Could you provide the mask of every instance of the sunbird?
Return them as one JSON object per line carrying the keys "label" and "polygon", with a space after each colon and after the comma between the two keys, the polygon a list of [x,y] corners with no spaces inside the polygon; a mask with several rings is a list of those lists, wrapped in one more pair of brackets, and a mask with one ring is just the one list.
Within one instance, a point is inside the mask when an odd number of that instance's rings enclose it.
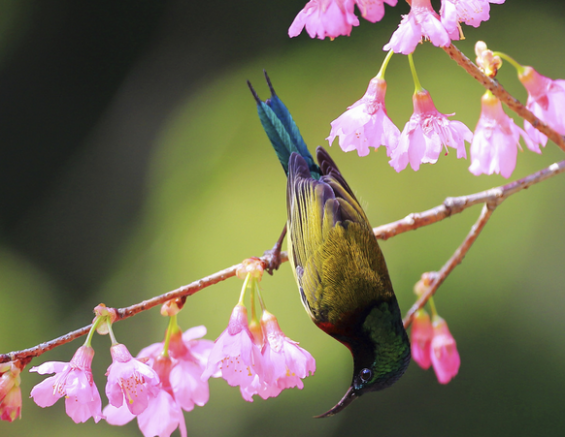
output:
{"label": "sunbird", "polygon": [[320,147],[316,149],[316,164],[287,108],[276,94],[265,71],[264,73],[272,95],[262,102],[248,81],[249,86],[255,98],[261,123],[287,175],[287,208],[288,254],[303,305],[314,323],[325,332],[346,346],[352,352],[354,367],[352,382],[342,399],[331,409],[317,418],[335,415],[364,393],[384,389],[395,383],[405,372],[411,357],[409,340],[403,325],[401,314],[388,272],[385,260],[368,219],[353,192],[326,150]]}

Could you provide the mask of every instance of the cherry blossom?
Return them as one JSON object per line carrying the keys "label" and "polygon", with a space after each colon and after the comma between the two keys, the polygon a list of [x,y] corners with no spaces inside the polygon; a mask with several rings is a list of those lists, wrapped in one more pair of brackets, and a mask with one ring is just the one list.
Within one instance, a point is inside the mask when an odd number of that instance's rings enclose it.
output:
{"label": "cherry blossom", "polygon": [[[540,74],[531,67],[527,66],[523,70],[519,75],[520,80],[528,92],[527,107],[532,112],[540,119],[561,135],[565,135],[565,117],[563,116],[565,109],[565,80],[553,80]],[[533,142],[545,146],[547,142],[547,137],[532,126],[528,121],[524,121],[524,126],[525,130]]]}
{"label": "cherry blossom", "polygon": [[51,406],[61,397],[65,397],[65,405],[67,413],[75,423],[85,422],[92,416],[96,424],[103,416],[101,410],[101,401],[99,393],[92,376],[91,365],[94,354],[92,347],[82,346],[77,350],[69,363],[63,362],[46,362],[34,368],[29,371],[44,374],[56,373],[56,375],[48,378],[34,387],[31,392],[31,396],[38,405],[43,408]]}
{"label": "cherry blossom", "polygon": [[406,168],[409,162],[413,170],[417,171],[421,163],[433,163],[437,162],[443,146],[457,149],[457,158],[466,158],[466,153],[464,141],[471,142],[474,134],[460,121],[449,120],[447,117],[454,114],[442,114],[437,111],[428,91],[422,89],[413,95],[414,112],[401,133],[398,146],[391,153],[390,165],[398,172]]}
{"label": "cherry blossom", "polygon": [[431,344],[431,361],[438,380],[442,384],[447,384],[458,373],[460,365],[460,357],[456,347],[456,343],[448,328],[447,322],[436,314],[433,318],[433,338]]}
{"label": "cherry blossom", "polygon": [[366,92],[362,98],[349,107],[347,111],[331,123],[331,131],[327,139],[331,145],[337,135],[339,139],[339,146],[346,152],[356,150],[359,156],[365,156],[369,154],[370,146],[377,150],[380,145],[384,145],[387,149],[387,156],[397,146],[400,134],[399,130],[388,117],[385,105],[386,81],[376,76],[370,82]]}
{"label": "cherry blossom", "polygon": [[529,149],[537,153],[541,153],[539,146],[532,141],[524,130],[515,125],[514,121],[503,111],[500,100],[488,90],[481,99],[482,105],[481,114],[475,130],[470,150],[471,156],[471,164],[468,170],[475,175],[499,173],[506,178],[510,177],[515,168],[520,135]]}
{"label": "cherry blossom", "polygon": [[433,329],[429,314],[425,310],[421,309],[415,313],[411,327],[411,351],[412,357],[420,367],[426,370],[431,366],[431,357],[430,353],[431,349],[431,343],[433,336]]}

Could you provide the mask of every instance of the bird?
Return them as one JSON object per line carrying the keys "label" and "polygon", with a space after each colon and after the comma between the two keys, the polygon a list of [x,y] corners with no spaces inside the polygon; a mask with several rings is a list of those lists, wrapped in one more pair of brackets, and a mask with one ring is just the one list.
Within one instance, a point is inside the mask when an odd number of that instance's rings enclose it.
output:
{"label": "bird", "polygon": [[316,148],[316,163],[310,153],[289,111],[275,92],[268,75],[264,72],[271,94],[265,102],[260,99],[248,80],[248,85],[256,101],[260,120],[287,176],[286,202],[287,208],[288,254],[303,306],[315,325],[347,347],[353,356],[353,375],[351,384],[342,398],[336,405],[318,418],[333,416],[347,407],[351,402],[367,392],[382,390],[394,384],[405,372],[411,359],[409,339],[402,322],[401,312],[394,292],[384,257],[367,217],[353,191],[326,150],[321,147]]}

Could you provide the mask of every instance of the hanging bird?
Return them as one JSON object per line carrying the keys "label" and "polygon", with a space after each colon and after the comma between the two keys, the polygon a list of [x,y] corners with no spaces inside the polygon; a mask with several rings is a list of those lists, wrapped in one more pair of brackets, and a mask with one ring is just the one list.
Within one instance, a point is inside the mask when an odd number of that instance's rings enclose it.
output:
{"label": "hanging bird", "polygon": [[326,151],[319,146],[316,150],[317,165],[313,160],[288,110],[276,94],[266,73],[265,74],[272,96],[263,103],[248,82],[256,101],[261,122],[287,175],[287,207],[288,253],[303,305],[313,321],[318,327],[348,347],[353,356],[354,371],[351,385],[342,399],[331,409],[318,417],[327,417],[338,413],[358,397],[367,392],[380,390],[389,387],[403,375],[410,361],[410,346],[383,256],[368,220],[353,192]]}

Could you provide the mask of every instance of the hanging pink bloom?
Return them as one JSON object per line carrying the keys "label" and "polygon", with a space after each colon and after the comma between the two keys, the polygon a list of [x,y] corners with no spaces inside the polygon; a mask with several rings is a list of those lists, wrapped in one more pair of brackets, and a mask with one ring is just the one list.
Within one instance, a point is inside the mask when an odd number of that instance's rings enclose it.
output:
{"label": "hanging pink bloom", "polygon": [[[519,79],[528,91],[527,107],[531,112],[561,135],[565,135],[565,118],[563,115],[565,112],[565,80],[553,80],[540,74],[531,67],[524,67],[523,73],[519,74]],[[547,137],[536,129],[528,122],[528,121],[524,121],[524,126],[525,130],[534,142],[545,146],[547,142]]]}
{"label": "hanging pink bloom", "polygon": [[294,37],[300,34],[305,26],[310,38],[317,37],[322,40],[327,36],[333,39],[341,35],[350,35],[353,26],[359,26],[359,21],[354,12],[354,0],[310,0],[303,9],[296,17],[290,27],[288,33],[290,37]]}
{"label": "hanging pink bloom", "polygon": [[34,387],[31,392],[31,396],[38,405],[43,408],[51,406],[61,397],[65,396],[65,405],[67,413],[75,423],[86,422],[91,416],[96,423],[102,418],[100,394],[93,380],[91,365],[94,354],[93,348],[86,346],[82,346],[75,353],[70,363],[60,362],[46,362],[34,368],[29,371],[44,374],[56,373],[56,375],[48,378]]}
{"label": "hanging pink bloom", "polygon": [[[125,402],[118,408],[110,404],[104,408],[104,412],[107,422],[111,424],[120,426],[130,422],[133,418],[137,417],[138,425],[140,429],[145,437],[168,437],[179,427],[181,437],[187,437],[187,432],[184,417],[180,406],[176,400],[173,393],[170,381],[171,368],[174,366],[171,358],[161,355],[152,358],[152,365],[160,380],[160,385],[154,396],[150,397],[146,408],[137,416],[131,413]],[[162,350],[162,344],[158,344]],[[151,348],[153,345],[143,350]]]}
{"label": "hanging pink bloom", "polygon": [[[209,340],[199,339],[206,334],[206,329],[203,325],[186,330],[184,334],[179,330],[171,334],[169,345],[169,353],[172,358],[172,367],[169,374],[172,392],[179,405],[186,411],[192,411],[195,405],[203,406],[209,401],[209,389],[207,381],[203,381],[201,377],[205,369],[209,354],[213,346],[213,342]],[[141,350],[136,358],[147,359],[147,364],[153,366],[154,361],[163,351],[164,343],[160,342],[149,346]]]}
{"label": "hanging pink bloom", "polygon": [[411,351],[412,357],[420,367],[426,370],[431,366],[431,343],[433,335],[433,330],[429,315],[425,310],[421,309],[415,313],[411,329]]}
{"label": "hanging pink bloom", "polygon": [[261,320],[261,324],[266,340],[263,355],[264,361],[265,381],[271,385],[276,385],[281,389],[296,387],[302,390],[303,386],[302,379],[310,375],[314,374],[316,367],[315,361],[311,354],[299,346],[297,342],[293,341],[284,335],[275,316],[265,310]]}
{"label": "hanging pink bloom", "polygon": [[16,362],[11,361],[4,363],[0,363],[0,420],[12,422],[21,415],[21,402],[20,374],[21,370]]}
{"label": "hanging pink bloom", "polygon": [[355,0],[363,18],[373,23],[381,20],[385,13],[384,2],[392,6],[396,6],[398,0]]}
{"label": "hanging pink bloom", "polygon": [[441,23],[439,15],[433,10],[430,0],[412,0],[410,13],[404,16],[398,28],[393,34],[389,42],[382,49],[386,51],[392,50],[396,53],[408,54],[412,53],[423,38],[429,39],[435,47],[445,47],[450,45],[452,39],[459,39],[459,33],[449,33]]}
{"label": "hanging pink bloom", "polygon": [[435,314],[433,321],[433,326],[434,336],[431,343],[431,361],[438,380],[442,384],[447,384],[453,377],[457,375],[460,365],[460,357],[456,347],[456,343],[447,326],[445,320]]}
{"label": "hanging pink bloom", "polygon": [[442,114],[437,111],[428,90],[417,91],[413,96],[414,113],[406,124],[401,134],[398,145],[391,153],[390,165],[398,172],[406,168],[409,162],[413,170],[417,171],[421,163],[433,163],[437,162],[443,146],[455,148],[457,152],[457,158],[466,158],[466,153],[464,141],[471,142],[474,134],[460,121],[449,120],[447,117],[455,114]]}
{"label": "hanging pink bloom", "polygon": [[506,178],[510,177],[515,168],[520,135],[529,149],[537,153],[541,153],[539,146],[532,141],[523,129],[517,126],[511,118],[503,112],[501,102],[492,93],[486,92],[481,99],[482,107],[481,115],[477,124],[470,150],[471,156],[471,164],[468,170],[475,175],[499,173]]}
{"label": "hanging pink bloom", "polygon": [[482,21],[489,21],[490,3],[501,4],[506,0],[442,0],[442,4],[440,12],[441,18],[441,22],[449,33],[458,31],[458,24],[461,22],[474,27],[478,27]]}
{"label": "hanging pink bloom", "polygon": [[351,106],[339,117],[331,123],[331,132],[327,139],[331,146],[336,136],[339,136],[339,146],[346,152],[356,150],[359,156],[365,156],[369,154],[369,147],[373,147],[376,151],[381,144],[387,148],[387,156],[397,146],[400,134],[399,130],[388,117],[385,105],[386,81],[376,77],[371,80],[367,90],[363,97]]}
{"label": "hanging pink bloom", "polygon": [[113,361],[109,367],[107,373],[108,381],[106,387],[106,394],[109,400],[110,404],[116,407],[120,407],[124,402],[131,413],[135,415],[139,415],[147,408],[150,399],[157,394],[160,381],[156,372],[146,364],[132,357],[124,344],[117,344],[111,347],[111,354]]}
{"label": "hanging pink bloom", "polygon": [[253,336],[249,329],[247,319],[247,309],[238,303],[232,312],[228,326],[215,342],[209,356],[207,366],[201,378],[205,381],[218,372],[232,386],[239,386],[243,396],[245,388],[254,384],[260,384],[264,381],[263,374],[261,352],[254,340]]}

